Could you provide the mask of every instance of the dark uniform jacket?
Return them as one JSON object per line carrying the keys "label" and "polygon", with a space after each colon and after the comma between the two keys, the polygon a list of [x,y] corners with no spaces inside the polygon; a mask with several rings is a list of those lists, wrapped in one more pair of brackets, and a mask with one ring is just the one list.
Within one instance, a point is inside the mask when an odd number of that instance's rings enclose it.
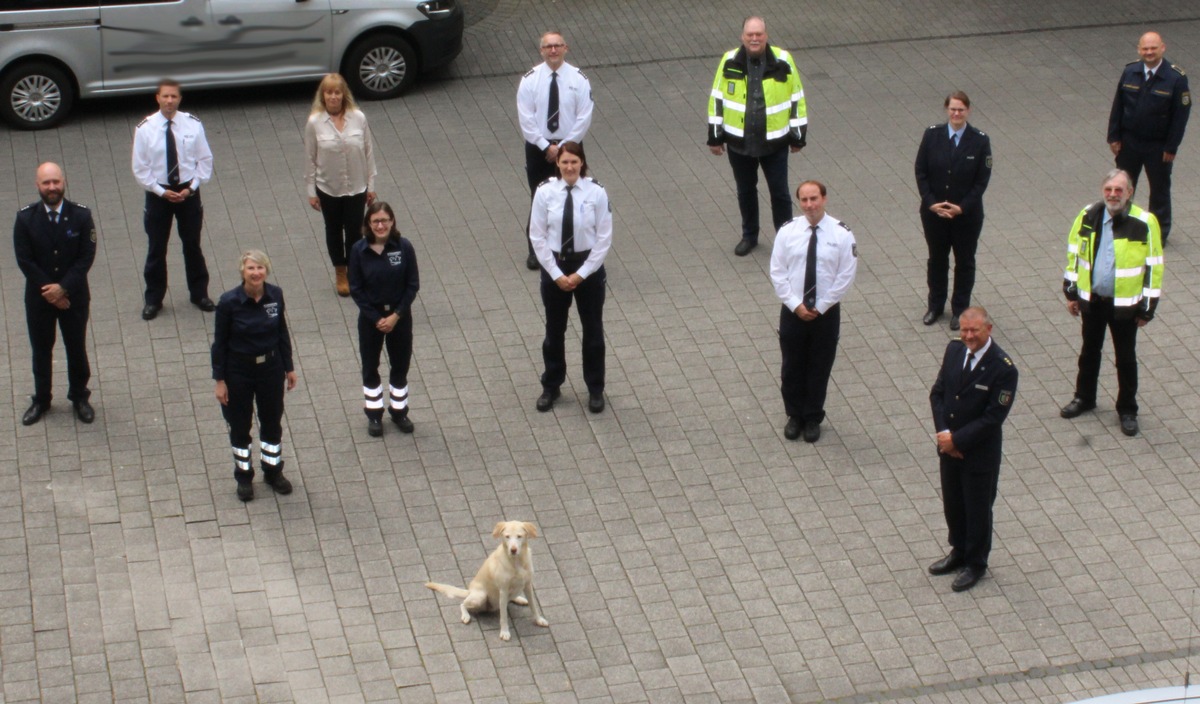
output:
{"label": "dark uniform jacket", "polygon": [[992,168],[992,156],[989,136],[969,124],[966,125],[957,148],[952,147],[947,123],[928,127],[923,136],[915,162],[915,176],[921,200],[920,211],[926,211],[936,203],[947,201],[963,208],[962,217],[983,218],[982,197],[989,184]]}
{"label": "dark uniform jacket", "polygon": [[1164,153],[1175,154],[1182,140],[1190,110],[1191,100],[1187,79],[1184,72],[1164,58],[1157,69],[1149,85],[1145,85],[1145,65],[1140,61],[1128,64],[1121,76],[1113,102],[1108,129],[1108,143],[1123,142],[1132,139],[1137,142],[1161,144]]}
{"label": "dark uniform jacket", "polygon": [[264,282],[264,294],[258,302],[246,294],[243,284],[223,293],[216,307],[214,340],[211,350],[211,358],[214,380],[225,380],[232,356],[234,362],[269,354],[279,354],[284,372],[294,371],[292,346],[286,319],[282,290],[274,285]]}
{"label": "dark uniform jacket", "polygon": [[409,315],[411,306],[419,289],[419,274],[415,251],[410,241],[404,238],[388,239],[381,254],[376,254],[365,237],[354,244],[348,258],[348,271],[351,294],[359,308],[362,316],[373,322],[378,322],[381,318],[399,311],[401,319]]}
{"label": "dark uniform jacket", "polygon": [[26,278],[26,295],[41,299],[41,290],[44,285],[57,283],[65,289],[70,300],[75,303],[87,302],[90,297],[87,275],[94,261],[96,250],[96,234],[91,212],[87,207],[63,199],[58,223],[51,224],[41,200],[18,211],[14,227],[14,247],[18,265]]}
{"label": "dark uniform jacket", "polygon": [[1002,425],[1012,407],[1017,387],[1018,373],[1010,358],[994,340],[972,371],[965,371],[966,345],[959,340],[951,341],[947,347],[940,372],[930,394],[935,431],[950,430],[955,447],[964,455],[964,468],[968,471],[998,471],[1002,449]]}

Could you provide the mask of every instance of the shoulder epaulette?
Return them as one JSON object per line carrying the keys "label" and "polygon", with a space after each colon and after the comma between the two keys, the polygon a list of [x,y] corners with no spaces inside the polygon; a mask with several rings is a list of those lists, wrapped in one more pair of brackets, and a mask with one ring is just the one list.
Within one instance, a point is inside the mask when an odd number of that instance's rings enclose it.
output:
{"label": "shoulder epaulette", "polygon": [[1010,358],[1006,356],[1003,361],[1009,366],[1013,366],[1013,363]]}
{"label": "shoulder epaulette", "polygon": [[845,223],[839,220],[838,225],[844,229],[849,232],[851,232],[851,228]]}
{"label": "shoulder epaulette", "polygon": [[78,203],[64,199],[64,202],[69,202],[72,206],[83,209],[88,210],[88,206]]}
{"label": "shoulder epaulette", "polygon": [[926,129],[928,130],[932,130],[937,129],[941,127],[943,127],[943,125],[937,124],[932,124]]}
{"label": "shoulder epaulette", "polygon": [[1139,59],[1139,60],[1134,61],[1127,64],[1126,63],[1126,68],[1139,64],[1143,63],[1143,61]]}
{"label": "shoulder epaulette", "polygon": [[135,129],[143,126],[149,121],[149,117],[147,117],[142,120],[142,121],[138,123]]}
{"label": "shoulder epaulette", "polygon": [[[785,223],[784,226],[785,226],[802,219],[803,216],[796,216],[798,217],[794,217]],[[782,229],[783,226],[782,226],[778,229]]]}
{"label": "shoulder epaulette", "polygon": [[1185,71],[1181,67],[1176,64],[1171,64],[1171,68],[1175,70],[1181,76],[1186,76]]}
{"label": "shoulder epaulette", "polygon": [[200,122],[200,118],[199,118],[193,114],[188,113],[188,117],[198,122]]}
{"label": "shoulder epaulette", "polygon": [[602,184],[599,181],[594,178],[590,176],[584,178],[588,179],[586,180],[593,182],[594,184],[603,188]]}
{"label": "shoulder epaulette", "polygon": [[534,74],[535,70],[536,72],[536,67],[534,67],[530,69],[523,75],[523,79],[529,77]]}
{"label": "shoulder epaulette", "polygon": [[578,70],[580,71],[577,71],[578,75],[582,77],[585,80],[589,80],[590,83],[590,81],[586,75],[582,70]]}
{"label": "shoulder epaulette", "polygon": [[27,205],[21,208],[19,212],[23,212],[32,208],[39,204],[36,202]]}
{"label": "shoulder epaulette", "polygon": [[538,186],[539,187],[558,180],[558,178],[556,177],[549,177],[540,183]]}

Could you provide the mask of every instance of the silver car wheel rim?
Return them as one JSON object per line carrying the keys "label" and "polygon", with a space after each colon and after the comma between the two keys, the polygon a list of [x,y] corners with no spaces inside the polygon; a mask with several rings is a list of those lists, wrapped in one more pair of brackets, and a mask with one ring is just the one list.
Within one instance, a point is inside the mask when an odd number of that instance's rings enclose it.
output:
{"label": "silver car wheel rim", "polygon": [[11,102],[14,113],[22,119],[31,122],[39,122],[50,118],[59,110],[62,100],[62,93],[56,82],[43,75],[31,75],[20,80],[12,89]]}
{"label": "silver car wheel rim", "polygon": [[401,85],[407,72],[406,62],[402,54],[393,47],[379,47],[373,49],[364,56],[360,66],[360,77],[363,84],[370,90],[377,93],[384,93],[395,89]]}

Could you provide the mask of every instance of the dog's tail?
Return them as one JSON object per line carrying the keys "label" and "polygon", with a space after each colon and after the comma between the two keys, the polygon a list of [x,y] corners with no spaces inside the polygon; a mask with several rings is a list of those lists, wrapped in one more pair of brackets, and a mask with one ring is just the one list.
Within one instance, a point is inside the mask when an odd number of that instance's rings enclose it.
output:
{"label": "dog's tail", "polygon": [[443,594],[449,597],[457,599],[465,599],[469,594],[468,590],[461,588],[445,584],[429,582],[424,585],[430,589]]}

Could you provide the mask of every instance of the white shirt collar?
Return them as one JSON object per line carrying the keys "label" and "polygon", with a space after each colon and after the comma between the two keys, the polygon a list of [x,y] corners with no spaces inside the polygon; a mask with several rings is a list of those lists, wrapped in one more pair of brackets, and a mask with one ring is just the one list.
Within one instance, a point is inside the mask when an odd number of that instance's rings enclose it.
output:
{"label": "white shirt collar", "polygon": [[[977,367],[982,358],[989,349],[992,343],[991,336],[981,349],[974,353],[975,365]],[[968,347],[967,352],[968,355],[972,354],[971,350]],[[964,367],[966,362],[966,357],[964,357]]]}

